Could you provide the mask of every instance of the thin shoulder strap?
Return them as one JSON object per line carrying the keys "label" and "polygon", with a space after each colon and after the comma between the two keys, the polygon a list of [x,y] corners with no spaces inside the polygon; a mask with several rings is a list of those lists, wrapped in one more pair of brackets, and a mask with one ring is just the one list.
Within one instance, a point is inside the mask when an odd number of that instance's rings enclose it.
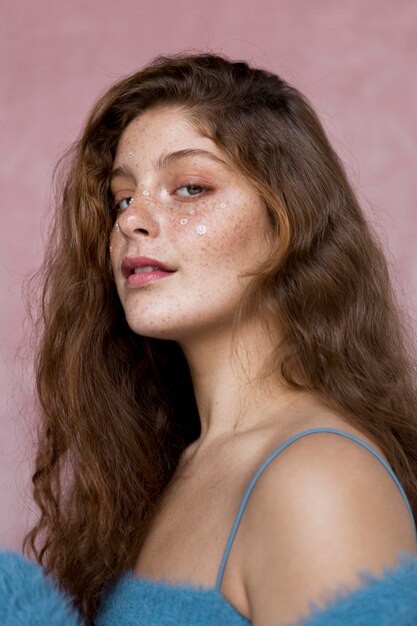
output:
{"label": "thin shoulder strap", "polygon": [[369,445],[355,436],[338,429],[324,428],[314,428],[303,431],[288,439],[269,455],[254,474],[246,490],[242,500],[231,531],[229,537],[220,566],[215,589],[220,590],[223,574],[233,541],[243,514],[249,496],[257,480],[263,471],[276,456],[293,442],[305,436],[318,432],[326,432],[338,434],[354,441],[366,448],[377,458],[378,458],[390,474],[397,486],[404,499],[409,511],[412,520],[415,533],[417,538],[417,529],[412,510],[404,490],[389,464]]}

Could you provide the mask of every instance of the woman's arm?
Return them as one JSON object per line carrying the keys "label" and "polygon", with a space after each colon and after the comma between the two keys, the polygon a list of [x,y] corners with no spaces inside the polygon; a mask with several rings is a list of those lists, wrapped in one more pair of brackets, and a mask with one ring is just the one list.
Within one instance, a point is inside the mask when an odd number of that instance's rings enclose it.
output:
{"label": "woman's arm", "polygon": [[385,568],[383,575],[377,576],[362,571],[360,585],[354,591],[338,592],[332,600],[328,602],[325,608],[312,604],[309,616],[288,626],[415,626],[417,622],[417,559],[414,555],[402,554],[399,563],[393,568]]}
{"label": "woman's arm", "polygon": [[[245,547],[244,578],[253,626],[281,626],[299,622],[309,614],[313,603],[318,609],[328,606],[334,599],[363,586],[364,581],[358,573],[363,570],[380,578],[385,567],[395,567],[399,562],[400,552],[417,555],[417,544],[408,509],[393,479],[378,459],[361,446],[345,438],[323,434],[316,434],[300,440],[290,446],[264,471],[252,493],[240,530]],[[416,590],[414,596],[414,620],[417,625]],[[384,612],[388,609],[384,604],[374,608]],[[353,621],[348,624],[368,624],[362,621]],[[414,573],[417,590],[417,565]],[[401,588],[396,588],[396,593],[402,593]],[[396,626],[403,622],[391,621]],[[383,621],[373,621],[379,626]]]}

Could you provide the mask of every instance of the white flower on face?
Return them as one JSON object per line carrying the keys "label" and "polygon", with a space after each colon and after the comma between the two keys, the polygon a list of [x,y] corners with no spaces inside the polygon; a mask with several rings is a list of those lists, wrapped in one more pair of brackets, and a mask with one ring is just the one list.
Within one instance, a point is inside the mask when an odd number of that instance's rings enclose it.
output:
{"label": "white flower on face", "polygon": [[195,229],[197,233],[201,235],[206,233],[207,231],[206,225],[200,224],[198,225],[197,225],[196,229]]}

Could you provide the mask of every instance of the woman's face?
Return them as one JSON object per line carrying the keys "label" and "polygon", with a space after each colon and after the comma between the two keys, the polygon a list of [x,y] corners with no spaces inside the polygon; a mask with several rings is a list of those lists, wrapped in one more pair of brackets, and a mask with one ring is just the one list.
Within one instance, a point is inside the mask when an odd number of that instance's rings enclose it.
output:
{"label": "woman's face", "polygon": [[[120,138],[114,164],[111,186],[115,209],[115,220],[110,241],[110,257],[117,289],[129,326],[139,335],[182,341],[200,335],[214,332],[229,326],[249,278],[241,278],[240,274],[255,268],[270,250],[265,239],[268,228],[266,209],[257,192],[244,176],[235,169],[211,139],[201,135],[178,107],[156,107],[144,112],[127,126]],[[150,268],[159,263],[169,268],[169,273]],[[139,257],[150,257],[151,262]]]}

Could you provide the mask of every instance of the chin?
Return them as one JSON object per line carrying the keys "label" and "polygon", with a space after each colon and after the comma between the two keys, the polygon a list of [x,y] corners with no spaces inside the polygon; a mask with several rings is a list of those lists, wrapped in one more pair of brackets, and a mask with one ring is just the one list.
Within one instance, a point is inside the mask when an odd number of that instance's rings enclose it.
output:
{"label": "chin", "polygon": [[231,325],[233,311],[225,307],[213,307],[202,309],[201,306],[193,309],[182,307],[175,303],[169,308],[162,301],[160,307],[154,301],[153,306],[129,306],[125,308],[126,321],[133,332],[141,336],[159,339],[163,339],[180,342],[205,337],[214,337],[218,332],[222,332]]}
{"label": "chin", "polygon": [[155,319],[147,325],[142,318],[141,322],[131,320],[127,319],[128,324],[132,331],[140,336],[164,340],[175,341],[179,343],[185,342],[194,339],[198,337],[202,338],[207,334],[212,335],[222,325],[218,322],[211,324],[189,324],[184,327],[184,320],[178,320],[178,324],[174,324],[172,319],[169,324],[158,323]]}
{"label": "chin", "polygon": [[188,329],[170,324],[158,324],[154,319],[152,323],[147,324],[142,320],[140,322],[127,319],[127,322],[131,330],[136,334],[145,337],[177,341],[182,337],[187,334]]}

